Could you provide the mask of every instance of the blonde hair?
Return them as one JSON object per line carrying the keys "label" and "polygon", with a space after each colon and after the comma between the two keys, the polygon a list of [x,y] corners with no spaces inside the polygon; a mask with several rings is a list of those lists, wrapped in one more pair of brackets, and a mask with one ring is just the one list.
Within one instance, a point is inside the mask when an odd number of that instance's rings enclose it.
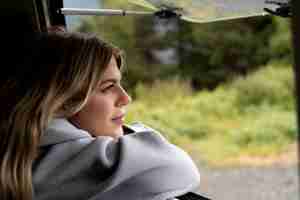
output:
{"label": "blonde hair", "polygon": [[32,199],[33,195],[32,176],[32,164],[37,155],[39,142],[43,132],[48,123],[55,117],[69,117],[81,109],[84,105],[100,78],[101,74],[109,62],[113,55],[116,59],[120,68],[122,64],[122,58],[119,49],[101,40],[94,35],[62,32],[58,33],[39,34],[26,41],[22,47],[16,47],[20,53],[14,56],[16,60],[8,67],[9,69],[5,76],[5,80],[1,80],[0,87],[0,98],[2,102],[0,117],[0,131],[1,135],[0,144],[0,192],[1,200],[27,200]]}

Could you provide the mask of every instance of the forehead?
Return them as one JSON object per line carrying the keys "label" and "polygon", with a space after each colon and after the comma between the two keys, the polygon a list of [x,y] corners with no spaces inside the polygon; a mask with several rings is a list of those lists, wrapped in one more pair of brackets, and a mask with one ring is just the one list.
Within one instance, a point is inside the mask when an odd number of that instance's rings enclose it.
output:
{"label": "forehead", "polygon": [[120,79],[121,77],[121,73],[117,64],[116,60],[114,56],[112,56],[108,65],[104,71],[102,75],[101,80],[104,81],[107,79]]}

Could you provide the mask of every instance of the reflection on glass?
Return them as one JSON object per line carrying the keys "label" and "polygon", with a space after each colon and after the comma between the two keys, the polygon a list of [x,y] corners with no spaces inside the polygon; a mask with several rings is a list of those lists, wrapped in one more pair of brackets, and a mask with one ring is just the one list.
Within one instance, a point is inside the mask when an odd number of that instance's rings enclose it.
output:
{"label": "reflection on glass", "polygon": [[[101,4],[101,0],[63,0],[63,4],[65,8],[100,8]],[[78,16],[66,16],[66,20],[67,26],[68,28],[73,29],[77,26],[80,20],[80,17]]]}
{"label": "reflection on glass", "polygon": [[[158,11],[165,9],[173,12],[179,15],[183,20],[191,22],[200,23],[206,23],[210,22],[227,20],[239,18],[244,18],[256,16],[264,16],[270,13],[265,12],[263,8],[267,8],[273,10],[277,9],[279,5],[273,2],[282,3],[286,3],[288,0],[278,0],[274,1],[270,0],[254,0],[250,1],[246,0],[182,0],[129,0],[123,2],[121,7],[109,8],[110,9],[125,9],[127,5],[137,5],[137,12],[133,11],[127,12],[126,14],[146,14],[144,13],[137,13],[142,9],[152,10],[154,15]],[[64,8],[79,8],[83,9],[94,8],[94,9],[101,8],[102,1],[93,0],[87,1],[76,1],[64,0]],[[68,24],[75,20],[68,20],[73,18],[67,17]],[[120,15],[124,14],[124,12],[120,12]]]}
{"label": "reflection on glass", "polygon": [[[149,9],[153,9],[158,10],[162,8],[168,8],[177,10],[182,16],[182,19],[192,22],[205,23],[215,21],[239,18],[249,17],[254,16],[264,15],[268,14],[264,12],[264,8],[273,8],[277,6],[271,4],[265,3],[265,0],[210,0],[161,0],[128,0],[132,3]],[[286,0],[279,0],[276,2],[286,2]]]}

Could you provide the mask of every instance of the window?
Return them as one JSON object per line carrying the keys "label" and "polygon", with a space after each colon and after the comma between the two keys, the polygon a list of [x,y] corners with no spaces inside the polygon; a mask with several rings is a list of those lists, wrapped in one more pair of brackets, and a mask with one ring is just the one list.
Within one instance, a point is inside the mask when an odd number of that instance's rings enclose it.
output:
{"label": "window", "polygon": [[[292,52],[290,42],[289,20],[270,16],[263,16],[204,24],[194,23],[176,19],[166,20],[148,16],[111,16],[85,17],[68,19],[68,28],[83,31],[91,31],[108,40],[125,50],[127,63],[126,85],[136,99],[129,111],[128,121],[139,120],[159,130],[173,142],[183,148],[192,155],[197,164],[202,175],[202,181],[199,191],[213,199],[253,199],[260,200],[285,199],[294,200],[299,199],[297,165],[297,133],[293,78],[292,65]],[[190,9],[193,15],[186,19],[190,22],[193,17],[209,20],[226,17],[247,16],[262,12],[265,5],[264,0],[214,1],[178,1],[173,4]],[[158,8],[161,3],[168,5],[170,1],[135,1],[139,2],[149,2],[148,9],[123,1],[83,1],[65,0],[65,7],[104,8],[151,11],[151,5]],[[271,9],[276,9],[276,5],[269,5]],[[201,7],[210,4],[211,6]]]}

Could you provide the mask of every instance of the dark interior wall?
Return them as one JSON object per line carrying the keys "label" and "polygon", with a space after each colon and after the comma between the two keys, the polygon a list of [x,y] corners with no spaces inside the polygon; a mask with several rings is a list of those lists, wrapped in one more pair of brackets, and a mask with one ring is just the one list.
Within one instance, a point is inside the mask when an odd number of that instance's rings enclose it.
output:
{"label": "dark interior wall", "polygon": [[37,0],[4,0],[6,1],[1,1],[0,6],[1,4],[0,8],[1,24],[7,25],[8,23],[22,26],[22,22],[23,23],[31,24],[30,28],[31,28],[35,31],[41,31],[42,28],[41,25],[37,10],[38,10],[37,5]]}
{"label": "dark interior wall", "polygon": [[1,26],[4,25],[10,27],[13,25],[17,25],[28,29],[29,28],[35,31],[41,32],[46,32],[48,27],[52,25],[65,25],[65,20],[64,16],[58,13],[57,10],[63,6],[63,0],[4,0],[0,2],[0,17]]}

